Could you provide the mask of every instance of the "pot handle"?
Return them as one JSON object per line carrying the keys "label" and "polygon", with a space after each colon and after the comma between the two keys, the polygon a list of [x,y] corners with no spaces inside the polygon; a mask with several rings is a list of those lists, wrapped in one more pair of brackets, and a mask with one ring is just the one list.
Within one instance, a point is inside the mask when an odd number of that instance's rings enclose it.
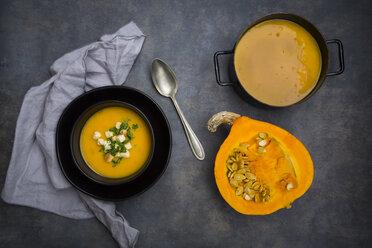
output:
{"label": "pot handle", "polygon": [[338,71],[333,72],[329,72],[325,75],[328,76],[333,76],[338,75],[344,72],[344,54],[343,45],[341,41],[337,39],[334,39],[330,40],[326,40],[326,43],[329,44],[336,43],[338,47],[339,62],[340,68]]}
{"label": "pot handle", "polygon": [[214,61],[215,71],[216,79],[217,83],[221,86],[229,86],[233,85],[233,82],[223,82],[221,81],[220,72],[219,64],[218,60],[218,56],[222,55],[233,54],[234,52],[234,50],[229,50],[227,51],[217,51],[214,55]]}

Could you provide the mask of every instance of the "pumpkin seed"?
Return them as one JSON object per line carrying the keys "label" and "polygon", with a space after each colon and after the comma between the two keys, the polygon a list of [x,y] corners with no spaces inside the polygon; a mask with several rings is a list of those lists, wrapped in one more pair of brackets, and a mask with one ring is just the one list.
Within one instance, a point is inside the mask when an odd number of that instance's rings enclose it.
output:
{"label": "pumpkin seed", "polygon": [[263,138],[261,139],[265,139],[267,136],[267,134],[263,132],[259,132],[261,133],[258,133],[258,137]]}
{"label": "pumpkin seed", "polygon": [[252,188],[253,184],[253,183],[254,182],[250,181],[248,182],[247,183],[247,187]]}
{"label": "pumpkin seed", "polygon": [[232,166],[231,166],[234,171],[236,171],[238,168],[238,164],[237,163],[233,163]]}
{"label": "pumpkin seed", "polygon": [[255,195],[255,192],[252,190],[248,188],[246,188],[245,191],[252,199]]}
{"label": "pumpkin seed", "polygon": [[252,190],[247,194],[252,198],[255,196],[255,192]]}
{"label": "pumpkin seed", "polygon": [[243,188],[244,187],[241,186],[237,187],[237,188],[235,192],[236,195],[238,196],[242,194],[243,192]]}
{"label": "pumpkin seed", "polygon": [[264,189],[262,186],[262,184],[259,188],[259,192],[262,193]]}
{"label": "pumpkin seed", "polygon": [[267,150],[262,147],[260,145],[257,149],[257,152],[262,154],[263,153],[267,152],[265,151]]}
{"label": "pumpkin seed", "polygon": [[235,171],[233,170],[231,165],[227,164],[227,167],[231,172]]}
{"label": "pumpkin seed", "polygon": [[242,156],[241,159],[245,161],[248,160],[248,156]]}
{"label": "pumpkin seed", "polygon": [[233,178],[236,172],[235,171],[231,173],[230,178]]}
{"label": "pumpkin seed", "polygon": [[264,191],[267,196],[270,196],[270,190],[268,188]]}
{"label": "pumpkin seed", "polygon": [[232,172],[230,170],[227,175],[228,177],[229,179],[230,177]]}
{"label": "pumpkin seed", "polygon": [[239,153],[236,155],[237,161],[241,161],[241,157],[242,157],[241,153]]}
{"label": "pumpkin seed", "polygon": [[240,146],[244,148],[247,148],[251,145],[248,143],[241,143]]}
{"label": "pumpkin seed", "polygon": [[240,161],[238,167],[239,169],[243,169],[245,166],[243,161]]}
{"label": "pumpkin seed", "polygon": [[256,178],[257,177],[253,174],[249,172],[245,173],[246,178],[247,178],[251,180],[255,180]]}
{"label": "pumpkin seed", "polygon": [[261,147],[263,147],[267,145],[267,141],[266,140],[262,140],[258,142],[258,145]]}
{"label": "pumpkin seed", "polygon": [[237,173],[234,175],[234,179],[238,181],[242,181],[243,180],[247,178],[242,174],[238,173]]}
{"label": "pumpkin seed", "polygon": [[293,189],[293,183],[291,182],[286,185],[286,189],[289,190]]}
{"label": "pumpkin seed", "polygon": [[243,196],[244,199],[248,201],[250,201],[252,199],[248,194],[244,193]]}
{"label": "pumpkin seed", "polygon": [[[260,187],[260,185],[256,182],[257,183],[253,184],[253,189],[256,191],[258,191]],[[256,185],[255,186],[255,184],[256,184]]]}
{"label": "pumpkin seed", "polygon": [[237,181],[233,178],[231,178],[230,181],[230,185],[237,188],[239,186]]}

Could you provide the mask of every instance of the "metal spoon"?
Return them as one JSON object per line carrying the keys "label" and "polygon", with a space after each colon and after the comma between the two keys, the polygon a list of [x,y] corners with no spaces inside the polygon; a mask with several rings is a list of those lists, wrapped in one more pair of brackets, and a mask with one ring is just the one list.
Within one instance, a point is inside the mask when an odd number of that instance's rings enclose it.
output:
{"label": "metal spoon", "polygon": [[187,121],[184,116],[177,102],[175,97],[178,87],[178,83],[176,77],[171,69],[166,63],[159,59],[154,59],[152,63],[152,67],[151,72],[153,82],[155,87],[160,94],[166,97],[170,97],[173,102],[178,113],[184,128],[189,143],[193,152],[197,159],[202,160],[205,158],[204,150],[200,142]]}

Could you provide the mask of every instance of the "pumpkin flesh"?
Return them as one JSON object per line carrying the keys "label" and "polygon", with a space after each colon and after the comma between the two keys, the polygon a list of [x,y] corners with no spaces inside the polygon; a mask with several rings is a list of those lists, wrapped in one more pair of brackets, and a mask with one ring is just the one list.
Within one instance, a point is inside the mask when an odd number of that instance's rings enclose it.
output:
{"label": "pumpkin flesh", "polygon": [[[296,138],[288,132],[274,125],[268,123],[255,120],[243,116],[235,119],[229,135],[221,146],[216,158],[215,165],[215,175],[216,183],[221,194],[226,201],[237,211],[243,214],[254,215],[263,215],[272,213],[282,208],[289,207],[293,201],[303,195],[311,185],[314,173],[312,160],[308,152],[302,143]],[[247,153],[250,161],[249,166],[258,178],[270,188],[270,200],[263,202],[248,201],[237,195],[235,189],[230,184],[227,174],[229,169],[226,166],[226,162],[234,148],[238,147],[243,143],[250,143]],[[271,137],[271,141],[265,148],[265,152],[260,154],[256,152],[257,146],[255,138],[259,132],[265,132]],[[295,181],[294,187],[288,190],[282,185],[283,179],[283,174]]]}

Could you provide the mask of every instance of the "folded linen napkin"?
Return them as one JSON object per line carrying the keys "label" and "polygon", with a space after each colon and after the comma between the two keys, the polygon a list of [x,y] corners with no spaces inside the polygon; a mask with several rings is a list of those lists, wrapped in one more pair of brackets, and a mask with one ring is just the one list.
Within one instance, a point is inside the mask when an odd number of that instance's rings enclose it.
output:
{"label": "folded linen napkin", "polygon": [[145,37],[133,21],[121,28],[114,34],[101,36],[100,40],[66,54],[57,60],[51,67],[52,77],[39,86],[33,87],[26,93],[17,122],[13,149],[5,183],[1,196],[6,203],[28,206],[51,212],[74,219],[84,219],[96,216],[111,232],[113,237],[118,243],[120,247],[133,247],[137,240],[139,231],[129,226],[123,215],[116,211],[114,203],[97,200],[74,189],[65,178],[60,169],[56,155],[55,136],[57,123],[63,110],[75,97],[93,88],[109,85],[120,85],[125,81],[134,62],[142,47]]}

